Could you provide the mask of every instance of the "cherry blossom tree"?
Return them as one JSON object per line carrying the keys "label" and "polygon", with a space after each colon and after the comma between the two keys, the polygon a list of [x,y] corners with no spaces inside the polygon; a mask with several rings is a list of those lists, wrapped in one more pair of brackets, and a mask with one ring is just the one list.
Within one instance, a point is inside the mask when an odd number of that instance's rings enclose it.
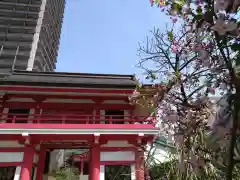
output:
{"label": "cherry blossom tree", "polygon": [[[140,60],[138,66],[147,72],[146,79],[151,80],[155,85],[151,88],[157,90],[152,99],[152,103],[158,107],[161,120],[162,128],[166,130],[166,134],[172,137],[179,150],[179,154],[178,170],[180,179],[201,179],[200,177],[208,178],[219,179],[224,177],[215,166],[221,162],[226,161],[226,175],[225,179],[229,180],[233,178],[233,169],[238,160],[234,159],[237,142],[237,134],[239,126],[238,122],[240,105],[240,90],[239,63],[240,65],[239,22],[237,12],[240,4],[240,0],[198,0],[192,1],[188,0],[170,1],[155,0],[150,2],[152,6],[156,4],[163,12],[169,16],[172,21],[171,27],[167,27],[165,31],[154,29],[151,33],[151,37],[141,44],[139,50]],[[212,95],[223,96],[225,105],[220,107],[220,109],[215,116],[214,104],[210,98]],[[222,152],[229,154],[227,161],[223,158],[219,161],[219,156]],[[137,90],[132,99],[142,99]],[[220,142],[224,142],[224,147],[216,146]],[[214,137],[214,141],[210,141],[210,137]]]}

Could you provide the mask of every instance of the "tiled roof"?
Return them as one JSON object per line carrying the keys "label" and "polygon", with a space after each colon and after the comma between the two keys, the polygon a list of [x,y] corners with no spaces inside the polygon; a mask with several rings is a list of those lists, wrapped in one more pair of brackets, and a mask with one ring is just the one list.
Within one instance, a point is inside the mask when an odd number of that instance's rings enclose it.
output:
{"label": "tiled roof", "polygon": [[93,87],[93,86],[101,88],[101,87],[112,88],[135,88],[136,84],[135,77],[134,75],[125,75],[103,74],[98,74],[76,73],[54,72],[39,72],[19,71],[15,71],[11,73],[5,73],[5,75],[1,72],[0,83],[3,84],[24,85],[43,86],[52,86],[75,87]]}

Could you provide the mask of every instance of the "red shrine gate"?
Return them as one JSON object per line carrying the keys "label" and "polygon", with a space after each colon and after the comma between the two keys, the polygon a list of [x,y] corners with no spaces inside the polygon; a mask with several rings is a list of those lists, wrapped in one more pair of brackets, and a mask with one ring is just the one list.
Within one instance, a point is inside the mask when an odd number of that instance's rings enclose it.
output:
{"label": "red shrine gate", "polygon": [[136,84],[133,76],[127,75],[78,74],[72,73],[45,73],[34,72],[16,71],[11,74],[7,74],[2,78],[0,88],[1,99],[0,120],[0,167],[15,167],[15,175],[14,180],[42,180],[44,167],[46,158],[46,152],[50,149],[62,149],[85,148],[89,149],[88,154],[88,172],[87,179],[92,180],[105,180],[104,169],[107,165],[131,165],[132,180],[144,180],[144,153],[143,148],[147,143],[152,142],[158,131],[154,124],[155,118],[149,117],[149,113],[142,108],[129,104],[128,98],[134,91]]}

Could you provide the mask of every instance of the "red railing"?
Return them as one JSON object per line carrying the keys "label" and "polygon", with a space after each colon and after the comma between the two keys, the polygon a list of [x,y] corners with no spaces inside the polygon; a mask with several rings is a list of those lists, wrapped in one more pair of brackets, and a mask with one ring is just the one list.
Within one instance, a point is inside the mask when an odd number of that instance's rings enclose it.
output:
{"label": "red railing", "polygon": [[29,114],[31,115],[23,114],[0,114],[0,123],[22,123],[43,124],[151,124],[155,125],[156,119],[155,117],[132,116],[110,115],[112,116],[106,115],[80,115],[58,114]]}

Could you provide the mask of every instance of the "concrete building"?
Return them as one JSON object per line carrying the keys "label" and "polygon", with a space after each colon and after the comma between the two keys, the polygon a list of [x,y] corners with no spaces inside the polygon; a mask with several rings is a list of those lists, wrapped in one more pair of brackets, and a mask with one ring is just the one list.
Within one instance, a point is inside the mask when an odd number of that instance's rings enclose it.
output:
{"label": "concrete building", "polygon": [[58,50],[60,35],[64,12],[65,0],[1,0],[0,3],[0,71],[12,69],[34,71],[53,71],[56,67],[56,61]]}

